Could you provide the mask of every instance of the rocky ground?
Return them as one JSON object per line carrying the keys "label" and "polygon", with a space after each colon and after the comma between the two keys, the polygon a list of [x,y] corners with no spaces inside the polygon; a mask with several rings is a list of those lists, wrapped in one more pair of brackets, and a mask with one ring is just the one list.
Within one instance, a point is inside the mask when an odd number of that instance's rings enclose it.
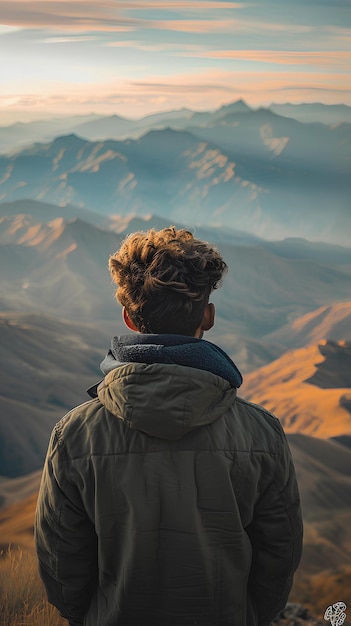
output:
{"label": "rocky ground", "polygon": [[272,622],[271,626],[326,626],[329,622],[324,621],[320,621],[316,619],[312,616],[308,610],[300,605],[288,603],[287,605]]}

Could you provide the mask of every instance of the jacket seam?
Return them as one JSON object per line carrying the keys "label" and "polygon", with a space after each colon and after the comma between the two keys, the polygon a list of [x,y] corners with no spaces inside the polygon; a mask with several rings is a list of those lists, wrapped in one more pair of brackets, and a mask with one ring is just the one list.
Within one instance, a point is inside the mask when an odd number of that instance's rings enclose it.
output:
{"label": "jacket seam", "polygon": [[[130,451],[128,450],[123,452],[93,453],[89,451],[85,454],[77,456],[73,456],[65,459],[67,462],[82,459],[87,457],[91,458],[98,457],[117,456],[136,455],[165,454],[169,451],[164,450],[148,451]],[[211,452],[215,454],[223,452],[229,452],[235,454],[248,454],[252,455],[257,454],[264,454],[275,458],[279,456],[279,453],[265,450],[246,450],[224,449],[203,449],[196,448],[188,450],[177,450],[176,453],[188,453]]]}

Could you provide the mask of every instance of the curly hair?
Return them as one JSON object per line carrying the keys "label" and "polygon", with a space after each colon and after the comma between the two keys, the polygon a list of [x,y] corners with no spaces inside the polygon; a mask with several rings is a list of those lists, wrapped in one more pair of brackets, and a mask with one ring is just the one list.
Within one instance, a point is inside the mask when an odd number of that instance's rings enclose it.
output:
{"label": "curly hair", "polygon": [[195,238],[192,233],[185,229],[179,229],[172,226],[158,231],[152,229],[147,232],[139,232],[131,234],[123,241],[119,249],[109,260],[109,267],[112,278],[117,285],[116,298],[126,310],[132,322],[139,332],[152,334],[165,333],[181,334],[193,336],[200,325],[210,293],[219,286],[227,266],[215,246]]}

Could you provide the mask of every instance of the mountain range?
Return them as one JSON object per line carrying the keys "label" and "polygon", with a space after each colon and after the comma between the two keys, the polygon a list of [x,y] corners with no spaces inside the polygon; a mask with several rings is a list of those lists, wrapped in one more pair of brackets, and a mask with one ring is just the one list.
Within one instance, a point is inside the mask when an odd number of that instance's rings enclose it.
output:
{"label": "mountain range", "polygon": [[[11,125],[0,127],[0,155],[12,152],[38,141],[50,141],[60,135],[73,133],[90,140],[137,138],[153,129],[160,129],[169,127],[177,129],[183,129],[190,125],[203,125],[225,118],[228,113],[246,113],[253,110],[242,99],[212,111],[196,111],[185,108],[146,115],[139,119],[128,119],[118,115],[102,116],[94,114],[82,116],[68,116],[35,121],[25,123],[17,122]],[[267,109],[281,116],[291,118],[300,122],[317,123],[322,123],[326,125],[336,125],[342,123],[351,123],[351,107],[344,105],[326,105],[318,103],[287,104],[271,104]]]}
{"label": "mountain range", "polygon": [[[143,131],[135,137],[126,120],[92,120],[84,124],[86,138],[72,134],[57,137],[47,143],[36,143],[13,154],[0,156],[0,202],[30,199],[63,206],[74,204],[105,215],[141,215],[156,214],[165,219],[196,225],[220,225],[246,231],[271,240],[293,235],[348,245],[351,220],[349,201],[351,186],[351,124],[347,122],[329,125],[318,123],[304,123],[278,114],[269,109],[252,110],[241,101],[212,112],[182,112],[145,118]],[[123,139],[111,139],[111,124],[124,126]]]}

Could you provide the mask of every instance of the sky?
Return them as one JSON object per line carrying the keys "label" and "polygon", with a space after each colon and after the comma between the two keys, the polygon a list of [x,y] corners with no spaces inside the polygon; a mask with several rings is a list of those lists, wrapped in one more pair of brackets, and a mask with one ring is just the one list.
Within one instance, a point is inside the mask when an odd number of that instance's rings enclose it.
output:
{"label": "sky", "polygon": [[286,102],[314,102],[351,104],[351,0],[259,0],[236,2],[229,0],[129,0],[0,0],[0,125],[64,115],[115,114],[136,119],[150,113],[186,107],[195,110],[212,110],[241,98],[253,107]]}

